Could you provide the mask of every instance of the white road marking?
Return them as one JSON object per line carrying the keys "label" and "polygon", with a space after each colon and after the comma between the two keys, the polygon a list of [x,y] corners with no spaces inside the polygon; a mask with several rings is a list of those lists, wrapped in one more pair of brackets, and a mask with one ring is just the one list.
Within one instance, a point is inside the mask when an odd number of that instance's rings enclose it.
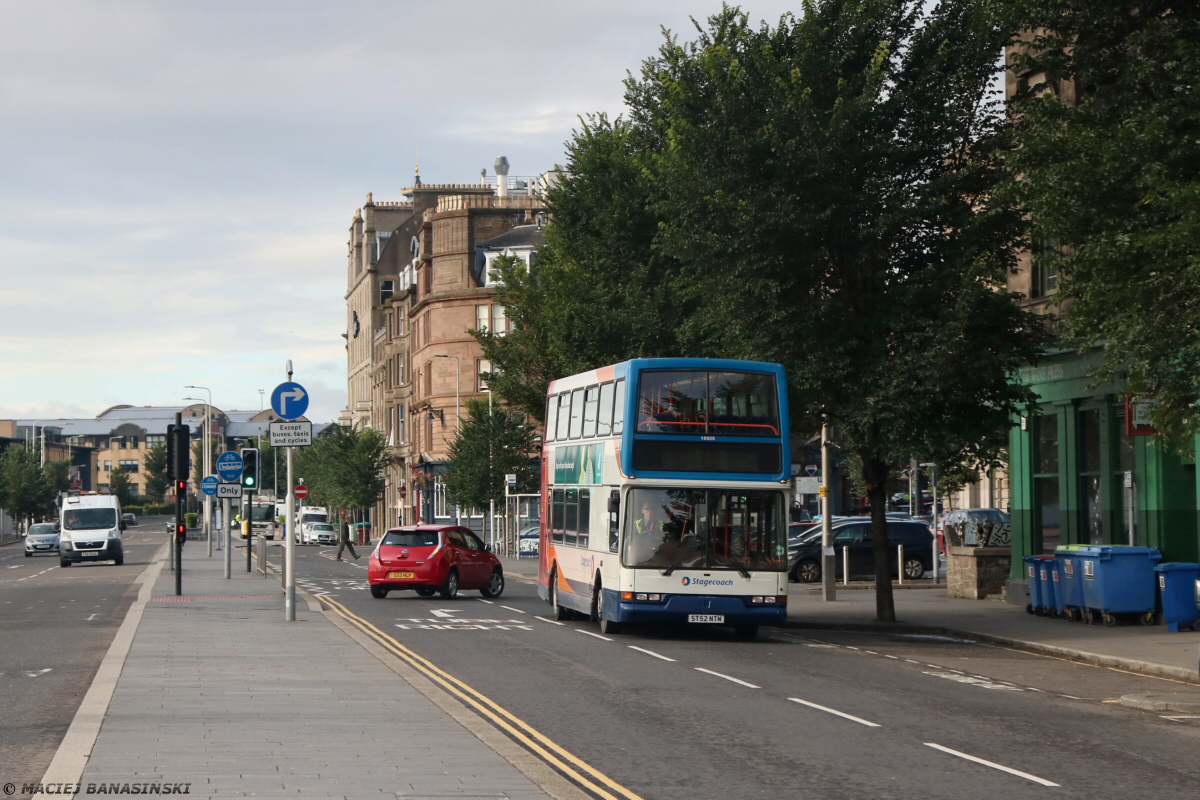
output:
{"label": "white road marking", "polygon": [[7,567],[10,569],[17,569],[21,567],[21,565],[11,565]]}
{"label": "white road marking", "polygon": [[94,613],[88,617],[86,621],[90,621],[99,615]]}
{"label": "white road marking", "polygon": [[940,671],[934,672],[924,670],[924,674],[932,676],[946,679],[965,684],[982,687],[980,688],[1016,691],[1023,691],[1023,688],[1010,684],[996,682],[990,679],[976,676],[970,676],[960,673]]}
{"label": "white road marking", "polygon": [[577,629],[577,632],[586,635],[606,641],[613,641],[613,639],[594,633],[587,631]]}
{"label": "white road marking", "polygon": [[535,615],[535,619],[538,619],[542,621],[561,626],[565,626],[565,623],[538,616]]}
{"label": "white road marking", "polygon": [[501,605],[500,607],[518,613],[524,614],[528,612],[526,612],[519,609],[507,606]]}
{"label": "white road marking", "polygon": [[1061,785],[1031,774],[1024,772],[977,757],[934,743],[925,743],[925,745],[937,750],[977,763],[1023,778],[1047,787],[1057,787]]}
{"label": "white road marking", "polygon": [[838,645],[827,644],[813,643],[811,644],[806,644],[805,646],[816,648],[837,649]]}
{"label": "white road marking", "polygon": [[1161,718],[1167,719],[1172,721],[1176,721],[1194,719],[1200,719],[1200,716],[1192,715],[1180,715],[1176,716],[1162,716]]}
{"label": "white road marking", "polygon": [[52,671],[52,668],[46,668],[41,670],[35,671],[28,671],[24,674],[31,678],[35,678],[48,672]]}
{"label": "white road marking", "polygon": [[895,660],[899,660],[897,656],[889,655],[885,654],[884,657],[887,658]]}
{"label": "white road marking", "polygon": [[496,604],[492,601],[481,598],[474,598],[480,602],[488,604]]}
{"label": "white road marking", "polygon": [[453,614],[459,613],[459,610],[455,609],[434,609],[430,611],[435,617],[444,618],[453,618]]}
{"label": "white road marking", "polygon": [[635,646],[629,644],[629,648],[668,662],[675,662],[676,660],[657,653],[650,650]]}
{"label": "white road marking", "polygon": [[793,702],[839,716],[869,727],[882,727],[881,725],[828,707],[793,697],[787,698]]}
{"label": "white road marking", "polygon": [[703,668],[693,668],[696,670],[745,686],[749,688],[758,689],[763,687],[720,673]]}

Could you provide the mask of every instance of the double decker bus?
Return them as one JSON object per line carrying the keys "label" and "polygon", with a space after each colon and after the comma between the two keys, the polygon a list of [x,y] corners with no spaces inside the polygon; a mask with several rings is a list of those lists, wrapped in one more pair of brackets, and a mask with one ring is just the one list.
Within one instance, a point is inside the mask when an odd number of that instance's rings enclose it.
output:
{"label": "double decker bus", "polygon": [[791,474],[785,369],[779,364],[723,359],[659,358],[629,360],[550,383],[542,461],[542,516],[538,593],[551,604],[556,620],[578,613],[592,617],[605,633],[618,633],[623,622],[731,625],[740,638],[755,638],[760,625],[782,626],[786,620],[788,491]]}

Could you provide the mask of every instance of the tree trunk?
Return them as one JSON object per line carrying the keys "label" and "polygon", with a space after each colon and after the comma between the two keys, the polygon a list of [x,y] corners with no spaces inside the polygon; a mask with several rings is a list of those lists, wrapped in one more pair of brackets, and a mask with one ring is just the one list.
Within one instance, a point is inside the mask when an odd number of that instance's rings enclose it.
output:
{"label": "tree trunk", "polygon": [[888,538],[886,513],[887,491],[887,481],[890,471],[887,464],[876,460],[863,458],[863,476],[867,486],[867,495],[869,500],[875,565],[877,621],[890,623],[896,621],[889,563],[890,559],[890,544]]}

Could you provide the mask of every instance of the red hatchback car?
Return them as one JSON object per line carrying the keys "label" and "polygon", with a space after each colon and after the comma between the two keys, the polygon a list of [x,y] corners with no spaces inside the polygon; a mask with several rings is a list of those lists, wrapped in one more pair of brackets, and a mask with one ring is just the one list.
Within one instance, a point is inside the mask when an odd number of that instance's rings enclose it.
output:
{"label": "red hatchback car", "polygon": [[501,564],[477,536],[468,529],[452,525],[420,525],[395,528],[387,531],[370,557],[368,575],[372,597],[384,599],[391,590],[415,590],[419,596],[427,597],[439,592],[443,598],[454,598],[460,589],[478,589],[487,598],[499,597],[504,590],[504,577]]}

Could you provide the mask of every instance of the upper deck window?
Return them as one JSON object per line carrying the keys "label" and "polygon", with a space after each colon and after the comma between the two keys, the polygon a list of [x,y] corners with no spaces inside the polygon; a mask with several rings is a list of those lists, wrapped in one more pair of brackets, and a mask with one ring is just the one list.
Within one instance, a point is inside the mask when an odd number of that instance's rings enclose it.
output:
{"label": "upper deck window", "polygon": [[679,371],[643,371],[639,380],[636,432],[677,434],[778,437],[780,433],[779,408],[774,376],[766,373],[683,370]]}

